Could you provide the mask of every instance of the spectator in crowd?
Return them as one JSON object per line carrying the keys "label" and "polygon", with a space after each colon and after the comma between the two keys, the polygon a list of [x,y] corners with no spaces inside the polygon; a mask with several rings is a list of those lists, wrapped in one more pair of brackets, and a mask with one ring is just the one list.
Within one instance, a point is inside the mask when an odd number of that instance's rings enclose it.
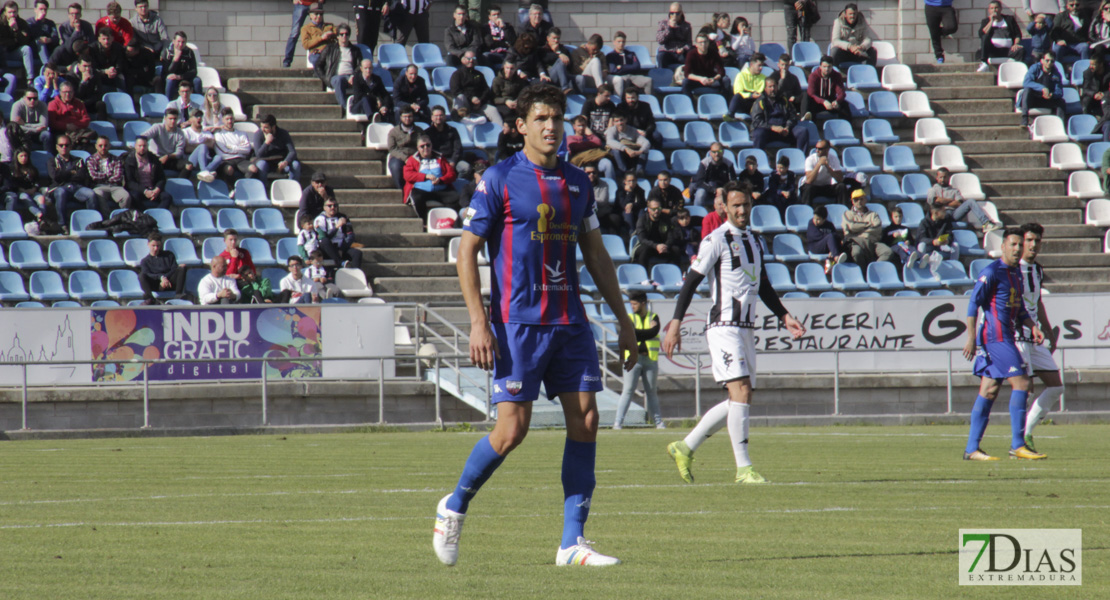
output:
{"label": "spectator in crowd", "polygon": [[221,161],[216,175],[221,177],[232,187],[235,179],[242,175],[249,177],[255,177],[258,173],[258,169],[250,159],[253,148],[250,140],[245,133],[238,131],[234,129],[235,120],[233,110],[227,106],[221,110],[222,128],[214,132],[215,148],[221,156]]}
{"label": "spectator in crowd", "polygon": [[745,159],[745,163],[744,167],[737,175],[736,180],[749,186],[753,203],[761,203],[762,192],[765,188],[765,183],[763,174],[758,170],[758,161],[755,156],[748,155]]}
{"label": "spectator in crowd", "polygon": [[644,70],[636,54],[626,49],[627,35],[622,31],[618,31],[612,41],[612,51],[606,55],[606,61],[609,73],[608,79],[619,97],[623,97],[626,84],[641,88],[650,94],[652,90],[652,82],[650,77],[642,74]]}
{"label": "spectator in crowd", "polygon": [[50,56],[60,43],[60,37],[56,23],[47,17],[49,6],[48,0],[36,0],[34,4],[35,17],[28,22],[29,30],[37,58],[44,65],[48,63]]}
{"label": "spectator in crowd", "polygon": [[395,187],[402,190],[405,186],[403,175],[403,170],[409,158],[415,154],[417,149],[417,138],[424,133],[422,129],[414,124],[415,118],[415,113],[411,105],[402,105],[400,109],[398,125],[390,130],[387,136],[388,166],[394,180]]}
{"label": "spectator in crowd", "polygon": [[166,26],[157,11],[149,10],[149,0],[136,0],[135,9],[137,16],[136,20],[132,23],[134,36],[144,48],[149,49],[157,58],[170,46],[170,40]]}
{"label": "spectator in crowd", "polygon": [[650,106],[640,101],[640,90],[634,86],[627,86],[623,95],[624,103],[620,106],[618,111],[624,115],[627,124],[649,140],[654,146],[662,146],[662,135],[658,133],[654,114]]}
{"label": "spectator in crowd", "polygon": [[238,245],[239,235],[236,229],[229,228],[224,232],[223,237],[225,248],[219,256],[224,259],[227,263],[226,275],[237,280],[240,278],[240,273],[245,270],[253,270],[255,267],[251,253]]}
{"label": "spectator in crowd", "polygon": [[290,68],[293,60],[297,44],[301,38],[303,29],[310,7],[315,3],[308,0],[293,0],[292,24],[289,36],[287,40],[282,64],[284,68]]}
{"label": "spectator in crowd", "polygon": [[469,20],[468,9],[462,5],[457,5],[453,13],[453,23],[445,28],[444,48],[447,52],[446,61],[449,66],[461,66],[464,53],[471,51],[476,57],[482,48],[482,32],[478,26]]}
{"label": "spectator in crowd", "polygon": [[927,266],[935,277],[940,264],[945,260],[958,260],[960,253],[959,245],[955,242],[953,234],[955,227],[955,223],[944,207],[940,205],[932,205],[929,211],[919,224],[916,236],[918,242],[917,250],[923,257],[917,266],[922,267]]}
{"label": "spectator in crowd", "polygon": [[1081,59],[1087,59],[1089,55],[1087,42],[1089,34],[1089,18],[1079,12],[1079,0],[1066,0],[1066,10],[1061,12],[1054,18],[1050,35],[1057,57],[1062,61],[1069,56],[1077,56]]}
{"label": "spectator in crowd", "polygon": [[617,108],[611,99],[612,90],[607,84],[603,84],[598,87],[595,95],[585,102],[582,109],[581,115],[587,119],[587,127],[590,133],[597,132],[603,132],[608,129],[611,116],[616,112]]}
{"label": "spectator in crowd", "polygon": [[903,212],[901,208],[895,207],[890,210],[891,224],[884,228],[882,242],[891,248],[894,253],[898,256],[904,266],[916,264],[920,256],[916,249],[916,244],[911,230],[903,224]]}
{"label": "spectator in crowd", "polygon": [[325,299],[339,296],[339,288],[333,282],[333,278],[323,264],[325,259],[323,252],[318,249],[312,251],[307,259],[308,263],[304,270],[304,275],[320,286],[320,298]]}
{"label": "spectator in crowd", "polygon": [[685,70],[685,78],[682,89],[684,94],[692,94],[695,89],[706,87],[713,89],[726,97],[730,95],[731,89],[725,75],[724,66],[718,53],[711,46],[707,34],[699,33],[695,40],[695,50],[686,53]]}
{"label": "spectator in crowd", "polygon": [[499,127],[503,120],[497,109],[492,103],[493,93],[483,74],[475,68],[477,59],[475,51],[467,50],[460,59],[461,66],[452,74],[449,83],[449,93],[453,100],[453,108],[457,111],[463,109],[472,114],[480,114]]}
{"label": "spectator in crowd", "polygon": [[59,95],[59,87],[63,79],[58,77],[58,67],[51,63],[46,63],[43,67],[42,74],[34,79],[33,86],[38,93],[41,101],[48,104]]}
{"label": "spectator in crowd", "polygon": [[621,214],[625,227],[625,231],[632,231],[637,223],[640,214],[646,206],[646,201],[643,189],[638,184],[635,173],[629,172],[624,175],[616,193],[615,203]]}
{"label": "spectator in crowd", "polygon": [[509,23],[503,20],[501,6],[496,4],[491,6],[488,11],[488,20],[481,28],[483,36],[483,57],[486,64],[492,67],[496,67],[505,59],[512,48],[517,36],[515,28]]}
{"label": "spectator in crowd", "polygon": [[588,127],[588,122],[586,116],[580,115],[572,120],[573,133],[566,137],[567,156],[571,163],[584,168],[588,165],[596,165],[599,171],[607,178],[614,179],[616,175],[604,141]]}
{"label": "spectator in crowd", "polygon": [[662,170],[656,177],[656,185],[651,188],[646,199],[650,202],[652,199],[659,201],[661,214],[670,219],[677,210],[683,206],[685,202],[682,193],[679,188],[671,184],[671,176],[670,172],[666,170]]}
{"label": "spectator in crowd", "polygon": [[788,70],[792,62],[790,56],[784,52],[778,59],[776,71],[767,77],[765,81],[775,80],[775,88],[780,97],[791,104],[798,115],[804,115],[808,110],[808,95],[802,90],[799,79]]}
{"label": "spectator in crowd", "polygon": [[399,109],[404,106],[410,106],[418,119],[426,122],[430,120],[431,114],[429,108],[429,95],[426,83],[423,78],[418,76],[418,67],[411,63],[395,81],[392,94],[394,106]]}
{"label": "spectator in crowd", "polygon": [[225,304],[235,304],[241,295],[236,284],[236,280],[226,275],[227,261],[221,256],[216,256],[211,262],[210,273],[200,280],[198,287],[198,299],[202,305]]}
{"label": "spectator in crowd", "polygon": [[620,172],[634,171],[638,172],[642,170],[642,165],[646,162],[647,154],[651,147],[650,140],[633,127],[626,125],[626,118],[624,113],[618,112],[613,115],[610,126],[605,133],[606,142],[611,152],[616,170]]}
{"label": "spectator in crowd", "polygon": [[954,0],[925,0],[924,7],[925,22],[928,28],[935,57],[938,64],[945,62],[942,41],[943,36],[952,36],[958,29],[958,18],[952,4]]}
{"label": "spectator in crowd", "polygon": [[88,112],[97,114],[100,119],[106,118],[106,107],[103,101],[103,96],[111,90],[104,85],[104,75],[95,69],[92,62],[91,53],[87,53],[78,61],[76,77],[78,81],[75,93],[76,99],[82,102]]}
{"label": "spectator in crowd", "polygon": [[716,189],[723,186],[730,181],[736,179],[736,171],[732,164],[723,158],[723,146],[718,142],[713,142],[710,147],[706,156],[699,164],[697,173],[693,178],[690,185],[693,195],[693,201],[695,205],[702,206],[707,209],[711,208],[712,197]]}
{"label": "spectator in crowd", "polygon": [[829,117],[851,119],[850,105],[845,101],[845,88],[843,76],[833,68],[833,59],[828,56],[822,56],[820,66],[809,74],[807,93],[809,97],[810,110],[816,110],[816,112],[829,112]]}
{"label": "spectator in crowd", "polygon": [[[71,154],[72,140],[65,134],[57,136],[55,144],[57,154],[48,161],[48,175],[50,182],[51,195],[58,217],[58,221],[65,227],[69,220],[70,213],[78,208],[97,209],[94,192],[86,186],[86,171],[82,161]],[[71,206],[75,200],[78,206]]]}
{"label": "spectator in crowd", "polygon": [[418,139],[416,153],[408,158],[403,171],[405,184],[403,195],[405,203],[413,206],[421,222],[426,222],[429,209],[433,203],[458,210],[460,206],[457,192],[452,187],[457,175],[453,166],[439,154],[434,151],[431,138],[426,134],[421,134]]}
{"label": "spectator in crowd", "polygon": [[726,120],[732,120],[734,114],[750,115],[753,107],[763,93],[766,77],[762,72],[765,56],[761,53],[757,52],[750,57],[745,69],[740,70],[733,83],[732,97],[729,103]]}
{"label": "spectator in crowd", "polygon": [[927,191],[927,203],[931,206],[941,206],[950,212],[954,220],[964,220],[970,213],[974,218],[976,223],[986,232],[1001,229],[1003,225],[992,220],[977,202],[965,199],[959,189],[951,185],[949,169],[942,167],[936,171],[935,178],[936,183]]}
{"label": "spectator in crowd", "polygon": [[827,256],[824,263],[826,275],[831,272],[833,264],[844,263],[847,259],[847,254],[842,252],[841,241],[841,233],[837,231],[833,225],[828,219],[828,212],[826,207],[822,205],[815,208],[813,216],[807,225],[806,240],[806,252]]}
{"label": "spectator in crowd", "polygon": [[204,130],[202,125],[203,111],[194,109],[189,114],[189,119],[186,126],[181,128],[186,144],[185,152],[189,159],[198,180],[211,183],[215,178],[215,172],[222,161],[222,157],[215,149],[215,142],[213,134]]}
{"label": "spectator in crowd", "polygon": [[394,27],[394,41],[399,44],[406,45],[411,34],[415,31],[417,43],[430,43],[429,29],[430,9],[431,0],[397,0],[391,10],[391,17]]}
{"label": "spectator in crowd", "polygon": [[353,4],[357,26],[357,43],[367,46],[373,52],[377,46],[383,17],[388,17],[392,2],[384,0],[356,0]]}
{"label": "spectator in crowd", "polygon": [[501,68],[494,80],[491,88],[494,106],[504,121],[515,125],[516,113],[516,99],[528,84],[528,80],[520,75],[514,62],[510,57],[502,63]]}
{"label": "spectator in crowd", "polygon": [[55,135],[62,133],[68,134],[71,139],[82,141],[90,139],[93,135],[89,127],[91,120],[84,104],[76,99],[74,85],[68,81],[63,81],[59,86],[59,95],[48,104],[48,119],[51,131]]}
{"label": "spectator in crowd", "polygon": [[747,19],[739,15],[735,20],[732,26],[731,41],[731,49],[738,67],[742,68],[756,52],[756,45],[751,35],[751,28]]}
{"label": "spectator in crowd", "polygon": [[1089,50],[1092,55],[1105,56],[1107,45],[1110,41],[1110,10],[1105,6],[1100,6],[1090,22],[1088,38],[1089,42]]}
{"label": "spectator in crowd", "polygon": [[133,39],[134,35],[133,27],[129,20],[122,17],[122,8],[118,2],[113,0],[106,5],[106,14],[94,24],[94,31],[99,32],[106,27],[112,34],[113,41],[122,48]]}
{"label": "spectator in crowd", "polygon": [[268,114],[261,120],[259,130],[254,133],[251,143],[256,160],[254,164],[259,176],[264,182],[272,169],[276,169],[278,175],[287,175],[288,179],[300,182],[301,167],[292,138],[288,131],[278,126],[276,119],[272,114]]}
{"label": "spectator in crowd", "polygon": [[778,93],[776,80],[769,80],[765,82],[764,92],[757,100],[751,112],[752,141],[756,147],[765,151],[772,142],[778,142],[790,144],[805,153],[809,146],[809,130],[800,124],[794,105],[787,101]]}
{"label": "spectator in crowd", "polygon": [[627,230],[625,229],[623,217],[614,202],[616,197],[610,197],[608,184],[601,177],[598,167],[593,164],[587,164],[582,167],[588,177],[594,192],[596,207],[596,214],[599,220],[602,233],[607,234],[619,235],[623,238],[627,238]]}
{"label": "spectator in crowd", "polygon": [[137,35],[124,47],[123,77],[130,87],[133,94],[150,93],[155,91],[154,83],[157,78],[156,69],[158,62],[158,57],[153,51],[143,45]]}
{"label": "spectator in crowd", "polygon": [[202,109],[201,105],[192,99],[193,81],[182,81],[178,82],[177,91],[177,97],[166,105],[166,110],[172,108],[176,110],[181,114],[185,114],[194,109]]}
{"label": "spectator in crowd", "polygon": [[173,292],[176,298],[182,298],[186,296],[184,289],[185,283],[186,267],[178,263],[174,253],[163,249],[163,235],[155,231],[148,236],[148,245],[149,254],[140,261],[139,270],[139,281],[143,294],[143,305],[150,305],[156,304],[154,292]]}
{"label": "spectator in crowd", "polygon": [[732,49],[730,29],[731,21],[729,15],[723,12],[714,13],[710,22],[703,26],[702,31],[707,34],[713,48],[717,53],[725,66],[734,67],[740,67],[736,59],[736,52]]}
{"label": "spectator in crowd", "polygon": [[543,69],[540,79],[546,82],[550,82],[569,94],[572,88],[570,77],[571,72],[570,49],[561,43],[561,30],[555,26],[547,33],[546,44],[540,51],[540,61]]}
{"label": "spectator in crowd", "polygon": [[9,138],[13,144],[30,148],[40,148],[49,151],[51,138],[48,121],[48,113],[46,104],[39,99],[39,93],[33,88],[29,88],[24,91],[22,100],[13,104],[10,112]]}
{"label": "spectator in crowd", "polygon": [[96,43],[95,31],[91,23],[82,19],[82,4],[74,2],[68,6],[68,21],[57,26],[60,40],[59,48],[64,48],[74,52],[78,51],[73,43],[78,40],[84,41],[86,45],[91,45]]}
{"label": "spectator in crowd", "polygon": [[[318,171],[312,175],[310,186],[304,188],[297,213],[303,218],[307,218],[311,223],[317,216],[323,212],[325,203],[329,201],[335,201],[336,197],[333,189],[327,185],[327,178],[325,173]],[[315,237],[307,251],[311,252],[316,246]]]}
{"label": "spectator in crowd", "polygon": [[162,123],[151,126],[141,135],[149,140],[148,148],[163,168],[180,172],[182,177],[191,178],[195,168],[187,159],[186,150],[186,137],[179,126],[180,112],[175,108],[167,108],[164,114]]}
{"label": "spectator in crowd", "polygon": [[5,61],[21,61],[24,69],[28,86],[32,85],[35,72],[34,67],[34,41],[30,27],[24,19],[18,16],[19,4],[12,0],[3,4],[3,22],[0,22],[0,48],[3,48]]}
{"label": "spectator in crowd", "polygon": [[1030,61],[1037,62],[1043,57],[1044,53],[1051,50],[1053,43],[1051,38],[1052,28],[1052,17],[1043,13],[1038,13],[1028,25],[1027,30],[1030,36],[1030,50],[1025,59],[1027,64],[1031,64]]}
{"label": "spectator in crowd", "polygon": [[1103,154],[1101,160],[1101,166],[1100,177],[1102,184],[1102,188],[1106,196],[1110,196],[1110,147]]}
{"label": "spectator in crowd", "polygon": [[[456,129],[448,124],[446,111],[440,105],[432,109],[431,126],[423,132],[429,136],[432,141],[434,151],[440,155],[457,171],[461,168],[460,163],[462,156],[462,144],[461,137]],[[463,167],[469,167],[464,162]]]}
{"label": "spectator in crowd", "polygon": [[349,218],[338,210],[338,202],[333,198],[328,198],[324,203],[323,212],[316,216],[313,223],[313,227],[317,235],[318,248],[329,259],[333,261],[335,265],[357,269],[361,267],[361,246],[355,246],[355,235]]}
{"label": "spectator in crowd", "polygon": [[309,7],[309,22],[304,25],[301,31],[300,38],[302,47],[308,52],[308,62],[314,67],[324,49],[331,41],[337,37],[337,31],[333,24],[324,22],[324,16],[323,3],[315,2]]}
{"label": "spectator in crowd", "polygon": [[819,197],[828,197],[840,200],[844,194],[843,189],[844,172],[836,152],[831,150],[828,140],[821,140],[815,143],[815,152],[808,155],[804,164],[805,176],[805,181],[801,190],[801,202],[809,206],[814,206],[814,200]]}
{"label": "spectator in crowd", "polygon": [[370,117],[371,122],[391,123],[395,122],[392,96],[382,80],[373,70],[373,62],[371,58],[363,58],[360,63],[359,68],[351,77],[351,112],[355,114],[364,114]]}
{"label": "spectator in crowd", "polygon": [[[50,62],[58,66],[62,75],[72,74],[73,70],[78,59],[82,56],[87,54],[91,45],[82,38],[74,40],[72,47],[61,43],[50,56]],[[96,42],[95,33],[92,40],[94,45]]]}
{"label": "spectator in crowd", "polygon": [[[1022,8],[1025,15],[1031,20],[1038,13],[1034,13],[1031,0],[1022,0]],[[1065,11],[1065,0],[1056,0],[1057,8],[1057,12]],[[1096,0],[1096,5],[1102,1],[1100,0]]]}
{"label": "spectator in crowd", "polygon": [[726,213],[726,204],[724,188],[718,188],[714,193],[714,210],[703,218],[701,226],[701,238],[704,239],[727,220]]}
{"label": "spectator in crowd", "polygon": [[981,63],[977,70],[979,72],[987,72],[989,68],[988,62],[990,58],[996,58],[1009,57],[1020,62],[1024,57],[1024,50],[1020,44],[1022,33],[1013,15],[1006,15],[1002,13],[1002,4],[997,0],[993,0],[988,4],[987,17],[982,20],[979,27],[979,32],[981,43]]}
{"label": "spectator in crowd", "polygon": [[496,160],[500,161],[522,150],[524,145],[524,137],[516,127],[515,120],[511,121],[505,121],[502,126],[502,130],[498,138],[498,148]]}
{"label": "spectator in crowd", "polygon": [[545,65],[542,60],[543,49],[539,45],[539,40],[530,33],[525,32],[518,37],[506,59],[506,62],[512,62],[516,67],[517,75],[530,83],[542,82],[550,82]]}
{"label": "spectator in crowd", "polygon": [[100,213],[107,219],[115,208],[122,208],[126,209],[131,207],[131,195],[125,186],[123,161],[118,157],[110,153],[110,140],[104,136],[99,136],[95,144],[95,152],[85,162],[88,181],[96,198]]}
{"label": "spectator in crowd", "polygon": [[861,188],[852,192],[851,201],[851,209],[844,213],[842,218],[844,243],[848,245],[852,261],[865,270],[870,263],[876,261],[891,261],[893,256],[891,248],[881,242],[882,234],[882,225],[879,215],[868,208],[866,194]]}
{"label": "spectator in crowd", "polygon": [[5,193],[5,210],[17,211],[25,220],[28,214],[41,225],[43,220],[55,220],[54,205],[47,198],[39,184],[39,173],[30,160],[30,151],[26,148],[16,148],[10,167],[10,190]]}
{"label": "spectator in crowd", "polygon": [[202,125],[206,131],[213,132],[223,128],[223,122],[221,116],[224,108],[219,98],[219,91],[214,87],[210,87],[205,91],[204,100]]}
{"label": "spectator in crowd", "polygon": [[862,14],[855,3],[848,3],[838,16],[832,28],[831,44],[833,48],[832,57],[838,67],[847,62],[865,63],[875,67],[877,60],[877,52],[872,46],[872,41],[867,34],[868,27]]}
{"label": "spectator in crowd", "polygon": [[772,205],[778,208],[780,215],[784,218],[788,206],[798,203],[796,175],[790,171],[790,159],[785,156],[780,156],[777,161],[775,171],[768,176],[765,193],[761,195],[761,203]]}
{"label": "spectator in crowd", "polygon": [[784,21],[787,32],[787,52],[791,51],[793,46],[798,40],[805,41],[810,41],[810,32],[813,25],[821,19],[815,0],[783,0]]}
{"label": "spectator in crowd", "polygon": [[659,22],[656,34],[656,41],[659,46],[656,58],[657,65],[662,68],[668,68],[676,64],[685,64],[687,52],[693,48],[693,34],[691,25],[686,20],[685,15],[679,2],[672,2],[669,7],[668,18]]}
{"label": "spectator in crowd", "polygon": [[318,58],[314,64],[314,72],[324,85],[333,89],[340,108],[344,109],[349,89],[353,84],[353,76],[357,72],[363,57],[360,49],[352,43],[350,26],[341,23],[335,30],[336,34],[335,43],[327,43],[322,46]]}
{"label": "spectator in crowd", "polygon": [[239,271],[240,276],[237,281],[237,286],[241,292],[239,303],[244,304],[251,304],[274,303],[274,296],[271,283],[269,278],[259,277],[255,268],[244,268]]}
{"label": "spectator in crowd", "polygon": [[[297,231],[297,236],[298,254],[303,258],[307,258],[310,252],[314,252],[318,244],[312,224],[314,217],[307,216],[298,211],[297,216],[297,223],[299,227]],[[304,190],[307,194],[311,188]],[[302,194],[302,201],[304,197]]]}
{"label": "spectator in crowd", "polygon": [[551,20],[544,18],[544,7],[539,4],[531,4],[528,9],[526,21],[521,26],[521,34],[528,33],[534,36],[534,40],[545,40],[549,32],[553,27]]}
{"label": "spectator in crowd", "polygon": [[633,262],[639,264],[650,272],[651,268],[657,264],[670,264],[679,265],[681,261],[680,253],[667,244],[669,233],[672,226],[671,217],[663,214],[660,203],[658,199],[649,197],[646,209],[639,218],[634,235],[639,239],[633,253]]}
{"label": "spectator in crowd", "polygon": [[165,192],[166,177],[162,166],[155,155],[148,151],[148,139],[140,135],[135,142],[134,151],[127,156],[124,162],[124,170],[126,186],[131,196],[131,206],[139,210],[143,210],[151,208],[160,208],[169,209],[172,205],[172,197]]}
{"label": "spectator in crowd", "polygon": [[287,267],[290,273],[279,281],[280,292],[279,303],[286,304],[298,304],[319,303],[322,286],[303,273],[303,259],[299,256],[290,256],[287,260]]}
{"label": "spectator in crowd", "polygon": [[571,60],[569,66],[569,73],[574,76],[575,86],[581,93],[586,94],[588,89],[596,89],[607,81],[608,75],[608,69],[606,57],[601,51],[604,44],[603,38],[597,34],[592,34],[586,43],[571,51]]}
{"label": "spectator in crowd", "polygon": [[679,258],[678,266],[684,273],[689,267],[691,262],[696,256],[700,241],[700,237],[692,223],[692,218],[690,212],[687,208],[683,207],[677,210],[673,216],[671,229],[668,235],[668,245],[671,249],[673,254],[677,254]]}
{"label": "spectator in crowd", "polygon": [[187,35],[182,31],[177,31],[174,36],[171,46],[167,49],[162,65],[161,77],[166,95],[171,98],[179,81],[193,81],[197,75],[197,61],[194,53],[187,45]]}
{"label": "spectator in crowd", "polygon": [[1089,114],[1099,118],[1103,117],[1106,94],[1110,86],[1110,74],[1106,67],[1105,57],[1096,54],[1090,60],[1088,68],[1083,71],[1083,76],[1080,88],[1080,96],[1081,106],[1084,114]]}
{"label": "spectator in crowd", "polygon": [[1023,83],[1023,90],[1020,107],[1022,115],[1021,126],[1029,127],[1029,108],[1047,108],[1054,109],[1057,117],[1064,121],[1066,120],[1066,103],[1063,96],[1063,86],[1060,76],[1055,67],[1055,54],[1049,51],[1042,58],[1039,64],[1032,67],[1027,71]]}

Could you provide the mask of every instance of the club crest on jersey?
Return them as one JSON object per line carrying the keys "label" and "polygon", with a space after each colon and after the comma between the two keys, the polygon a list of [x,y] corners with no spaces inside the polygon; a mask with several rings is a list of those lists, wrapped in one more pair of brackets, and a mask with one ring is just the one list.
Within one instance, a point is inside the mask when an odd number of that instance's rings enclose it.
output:
{"label": "club crest on jersey", "polygon": [[510,395],[515,396],[519,394],[522,389],[522,381],[506,381],[505,383],[506,389]]}
{"label": "club crest on jersey", "polygon": [[741,251],[741,247],[739,242],[734,241],[729,243],[730,249],[733,254],[739,255]]}
{"label": "club crest on jersey", "polygon": [[555,217],[555,210],[553,206],[541,203],[537,205],[536,210],[539,215],[539,219],[537,223],[537,231],[540,233],[547,233],[550,221]]}

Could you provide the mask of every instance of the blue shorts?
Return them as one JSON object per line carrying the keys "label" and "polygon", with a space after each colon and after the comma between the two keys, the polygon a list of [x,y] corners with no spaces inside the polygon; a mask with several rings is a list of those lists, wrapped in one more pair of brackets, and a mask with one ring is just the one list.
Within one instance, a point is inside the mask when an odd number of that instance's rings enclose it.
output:
{"label": "blue shorts", "polygon": [[1015,342],[990,342],[978,347],[973,367],[973,372],[976,376],[987,377],[999,380],[1026,375],[1026,365]]}
{"label": "blue shorts", "polygon": [[499,345],[500,356],[494,364],[492,404],[504,401],[522,402],[538,400],[541,380],[548,397],[552,399],[561,392],[602,391],[600,371],[593,335],[588,325],[541,325],[492,323],[491,327]]}

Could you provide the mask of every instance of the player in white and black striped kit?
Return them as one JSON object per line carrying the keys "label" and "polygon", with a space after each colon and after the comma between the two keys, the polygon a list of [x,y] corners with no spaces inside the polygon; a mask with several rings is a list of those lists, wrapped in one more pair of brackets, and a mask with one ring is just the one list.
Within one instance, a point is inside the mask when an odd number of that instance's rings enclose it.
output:
{"label": "player in white and black striped kit", "polygon": [[669,358],[680,345],[680,327],[697,287],[705,277],[709,276],[714,302],[707,319],[706,336],[711,356],[714,379],[728,390],[728,399],[710,409],[685,439],[668,445],[668,453],[675,459],[681,477],[688,483],[694,482],[689,468],[695,450],[709,437],[727,424],[737,466],[736,483],[762,483],[766,480],[753,470],[748,453],[749,409],[754,384],[756,355],[752,328],[757,297],[782,321],[796,340],[805,334],[805,328],[783,306],[764,271],[762,252],[758,237],[747,227],[752,206],[751,187],[737,182],[730,182],[725,186],[727,222],[702,240],[698,255],[688,272],[662,347]]}
{"label": "player in white and black striped kit", "polygon": [[1033,442],[1032,431],[1055,404],[1064,391],[1061,375],[1052,355],[1055,349],[1055,337],[1051,335],[1051,325],[1041,297],[1043,276],[1043,268],[1036,261],[1041,246],[1044,230],[1043,226],[1037,223],[1027,223],[1020,228],[1023,233],[1023,247],[1020,265],[1024,291],[1023,300],[1026,311],[1039,325],[1045,336],[1045,342],[1049,347],[1032,342],[1031,332],[1024,325],[1017,333],[1017,344],[1030,375],[1038,378],[1047,386],[1027,410],[1024,438],[1025,446],[1036,452]]}

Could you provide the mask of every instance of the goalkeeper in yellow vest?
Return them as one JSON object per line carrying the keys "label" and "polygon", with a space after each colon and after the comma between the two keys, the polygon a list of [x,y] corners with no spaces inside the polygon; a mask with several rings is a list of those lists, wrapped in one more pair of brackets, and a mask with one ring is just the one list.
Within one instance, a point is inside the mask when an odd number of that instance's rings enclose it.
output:
{"label": "goalkeeper in yellow vest", "polygon": [[661,417],[657,389],[658,365],[660,321],[657,315],[649,310],[646,295],[642,292],[635,292],[630,295],[630,303],[632,310],[630,316],[635,328],[635,334],[639,350],[639,359],[636,365],[624,374],[623,390],[616,413],[613,429],[618,430],[622,428],[624,419],[637,385],[637,381],[642,381],[646,398],[646,411],[653,418],[656,428],[666,428]]}

